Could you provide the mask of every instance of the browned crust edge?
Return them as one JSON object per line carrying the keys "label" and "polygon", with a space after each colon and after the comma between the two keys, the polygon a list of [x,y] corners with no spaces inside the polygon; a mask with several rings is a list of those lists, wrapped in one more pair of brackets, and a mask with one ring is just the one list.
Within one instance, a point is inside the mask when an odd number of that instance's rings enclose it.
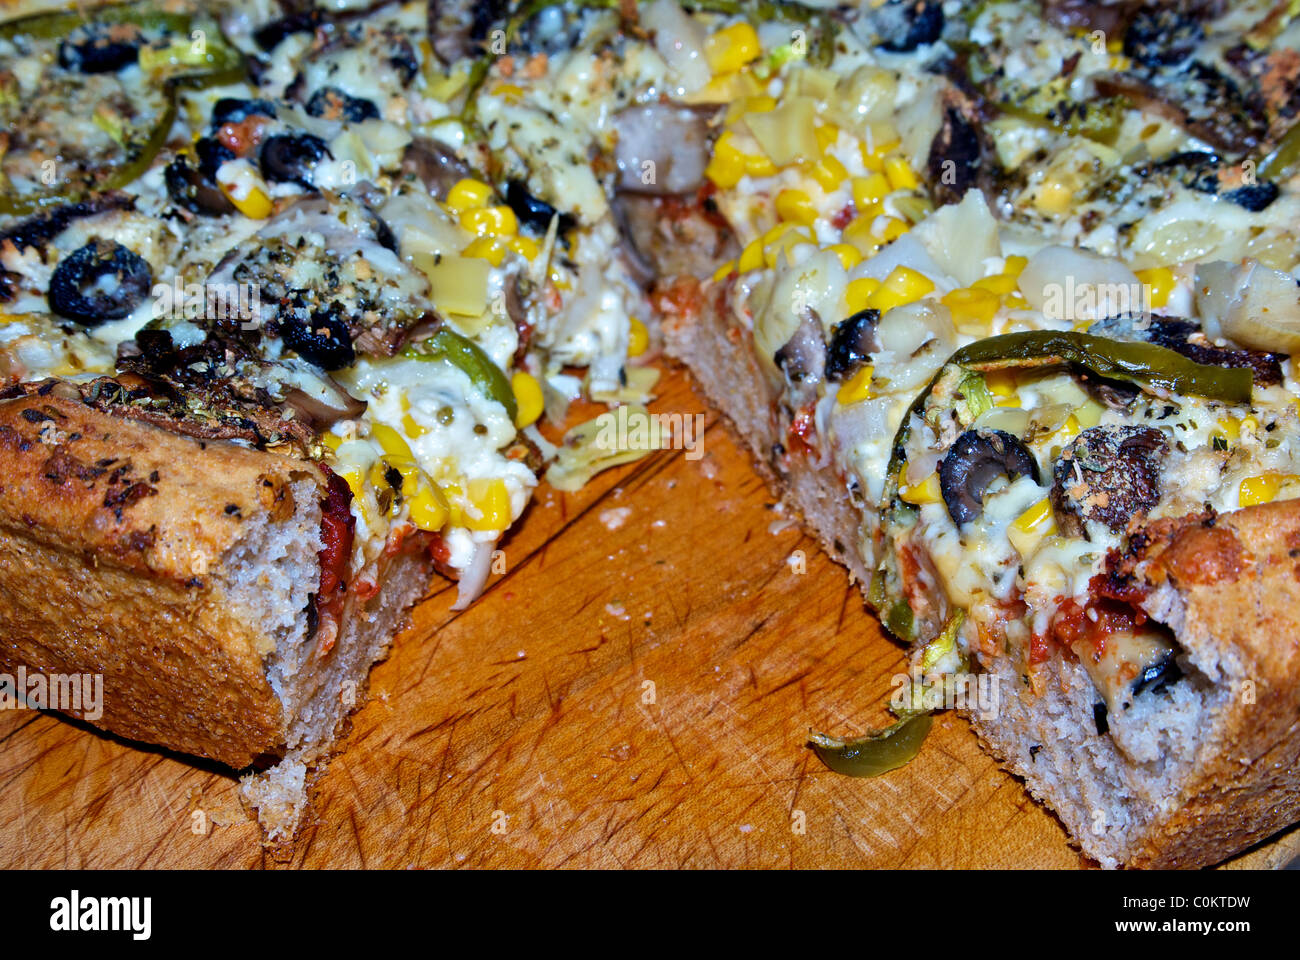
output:
{"label": "browned crust edge", "polygon": [[293,514],[291,483],[308,478],[324,489],[320,471],[311,464],[226,443],[200,441],[89,409],[75,400],[33,395],[0,402],[0,615],[0,668],[6,673],[102,674],[103,716],[89,722],[127,738],[158,744],[241,768],[283,750],[285,719],[265,672],[273,641],[229,609],[215,583],[226,550],[239,540],[244,523],[261,514],[278,520]]}

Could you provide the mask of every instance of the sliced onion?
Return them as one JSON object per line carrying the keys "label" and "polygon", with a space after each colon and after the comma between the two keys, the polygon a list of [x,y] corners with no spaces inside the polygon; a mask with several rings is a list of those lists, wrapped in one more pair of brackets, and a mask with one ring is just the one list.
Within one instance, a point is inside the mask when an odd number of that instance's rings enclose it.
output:
{"label": "sliced onion", "polygon": [[457,600],[450,609],[457,611],[466,609],[482,592],[486,584],[491,568],[492,553],[495,547],[495,541],[476,542],[469,563],[462,571],[458,583]]}
{"label": "sliced onion", "polygon": [[1247,260],[1240,266],[1220,260],[1198,266],[1195,278],[1197,308],[1207,335],[1214,337],[1223,336],[1248,349],[1293,353],[1300,352],[1300,288],[1292,276],[1266,267],[1254,260]]}
{"label": "sliced onion", "polygon": [[640,24],[653,34],[656,49],[677,76],[683,91],[690,94],[709,82],[710,72],[704,53],[706,36],[704,26],[686,14],[676,0],[655,0],[640,12]]}

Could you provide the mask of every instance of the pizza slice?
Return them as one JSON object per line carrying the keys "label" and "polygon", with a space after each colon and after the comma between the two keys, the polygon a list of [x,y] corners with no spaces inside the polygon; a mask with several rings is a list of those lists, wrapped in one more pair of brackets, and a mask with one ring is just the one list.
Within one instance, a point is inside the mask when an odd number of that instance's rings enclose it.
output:
{"label": "pizza slice", "polygon": [[[536,427],[546,408],[558,419],[573,398],[645,401],[656,377],[631,357],[647,354],[646,307],[628,269],[609,262],[612,223],[600,191],[557,212],[468,129],[462,73],[432,49],[423,2],[360,9],[273,13],[253,4],[204,8],[137,4],[26,15],[0,25],[0,104],[11,132],[0,160],[0,488],[0,528],[9,558],[0,570],[0,666],[7,675],[99,675],[105,692],[101,710],[69,709],[117,735],[212,759],[247,773],[243,789],[273,841],[290,838],[303,811],[307,776],[324,763],[365,694],[366,679],[436,570],[458,581],[461,608],[484,589],[502,538],[522,514],[555,448]],[[604,459],[571,455],[578,481]]]}
{"label": "pizza slice", "polygon": [[[664,281],[657,294],[668,350],[683,361],[752,450],[758,469],[850,572],[889,629],[909,646],[910,684],[894,696],[897,725],[853,742],[814,736],[817,751],[837,770],[878,774],[915,754],[933,708],[961,706],[984,742],[1056,812],[1085,853],[1104,865],[1189,866],[1216,862],[1296,820],[1297,590],[1295,573],[1297,392],[1290,359],[1300,327],[1293,187],[1296,155],[1279,105],[1295,83],[1279,76],[1294,35],[1272,21],[1260,43],[1239,43],[1255,24],[1248,12],[1205,3],[1168,10],[1007,2],[966,7],[910,2],[847,14],[830,64],[790,61],[753,96],[732,105],[715,132],[708,177],[743,250],[710,276]],[[761,78],[765,45],[734,76]]]}

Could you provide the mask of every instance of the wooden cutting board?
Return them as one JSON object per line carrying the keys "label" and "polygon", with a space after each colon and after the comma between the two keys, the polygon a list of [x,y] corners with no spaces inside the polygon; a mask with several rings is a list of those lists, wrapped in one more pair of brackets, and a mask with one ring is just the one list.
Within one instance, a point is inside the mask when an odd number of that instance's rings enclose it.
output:
{"label": "wooden cutting board", "polygon": [[[677,369],[665,376],[654,410],[708,414],[702,459],[667,450],[600,477],[576,495],[544,488],[505,546],[506,569],[467,612],[451,612],[455,586],[438,578],[371,682],[374,698],[357,715],[343,751],[316,782],[308,821],[295,845],[269,854],[238,804],[234,778],[222,768],[120,741],[64,719],[27,711],[0,712],[0,865],[7,867],[364,867],[1085,867],[1057,820],[981,750],[965,720],[941,715],[916,762],[883,778],[859,781],[831,774],[804,745],[810,727],[845,736],[886,722],[885,703],[903,656],[865,609],[858,588],[781,514],[732,437]],[[1300,830],[1293,830],[1233,862],[1239,866],[1280,866],[1300,852]]]}

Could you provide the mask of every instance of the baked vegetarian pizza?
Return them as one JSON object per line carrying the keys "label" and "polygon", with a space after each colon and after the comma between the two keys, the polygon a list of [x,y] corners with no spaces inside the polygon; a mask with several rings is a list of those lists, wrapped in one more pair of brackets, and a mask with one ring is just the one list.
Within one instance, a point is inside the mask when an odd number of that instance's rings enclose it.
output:
{"label": "baked vegetarian pizza", "polygon": [[744,0],[518,3],[151,0],[141,5],[15,5],[0,33],[0,652],[2,668],[104,675],[102,727],[249,771],[243,789],[273,840],[293,836],[308,773],[326,760],[377,661],[435,570],[458,580],[462,606],[484,587],[499,540],[520,517],[541,477],[564,490],[635,456],[584,423],[551,444],[537,427],[580,399],[641,410],[655,388],[658,345],[685,364],[753,452],[757,468],[845,567],[909,655],[913,677],[893,703],[899,723],[864,740],[812,739],[835,770],[885,772],[914,755],[935,711],[968,686],[997,696],[959,704],[990,749],[1058,814],[1085,853],[1107,866],[1211,864],[1300,818],[1295,720],[1300,702],[1300,397],[1290,355],[1299,345],[1300,24],[1290,3],[889,0],[841,6]]}

